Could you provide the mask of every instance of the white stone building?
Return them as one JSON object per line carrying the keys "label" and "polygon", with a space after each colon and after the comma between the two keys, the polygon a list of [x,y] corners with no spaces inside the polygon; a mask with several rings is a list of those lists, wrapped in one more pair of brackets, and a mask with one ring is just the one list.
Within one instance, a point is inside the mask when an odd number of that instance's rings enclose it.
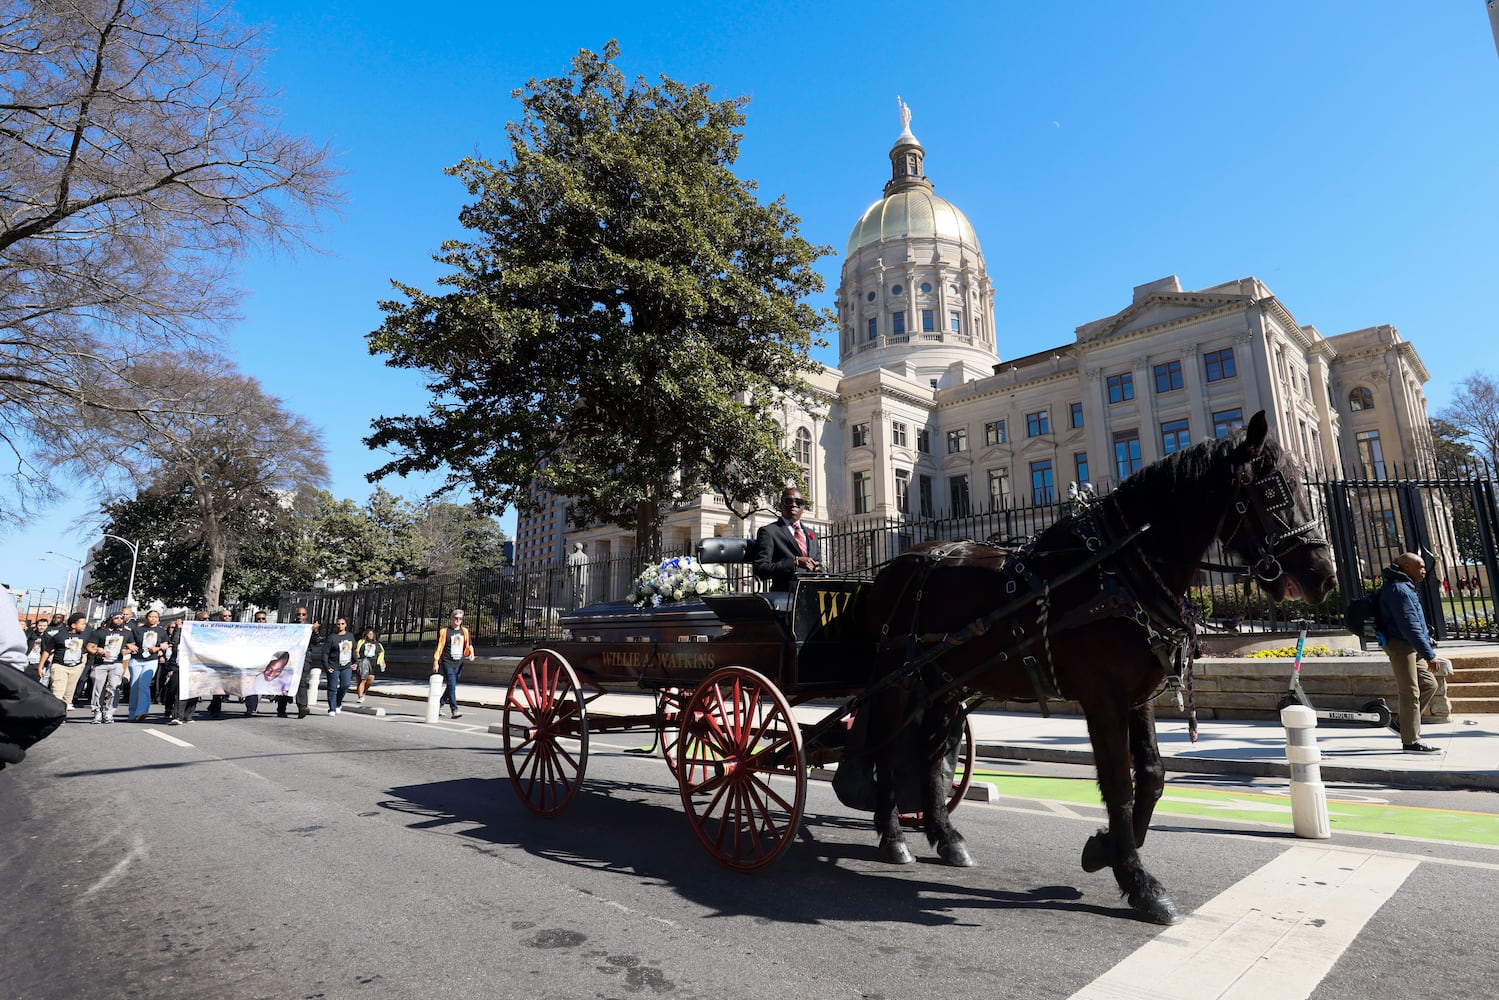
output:
{"label": "white stone building", "polygon": [[[848,240],[837,297],[839,368],[823,370],[814,382],[824,413],[786,412],[787,446],[806,471],[810,523],[823,526],[855,517],[962,514],[1002,505],[1054,500],[1075,480],[1105,488],[1176,449],[1227,432],[1264,408],[1275,436],[1315,470],[1380,479],[1430,460],[1432,443],[1422,385],[1430,378],[1414,347],[1389,325],[1328,336],[1299,321],[1265,284],[1251,276],[1189,291],[1173,275],[1136,286],[1118,313],[1078,325],[1071,341],[1022,357],[1003,359],[994,318],[995,288],[984,261],[977,232],[959,207],[936,194],[905,110],[902,130],[890,152],[891,174],[880,198],[858,217]],[[531,565],[560,563],[570,542],[582,541],[590,557],[620,556],[633,546],[633,534],[608,525],[563,534],[555,504],[520,523],[520,539],[544,532],[549,544],[526,551]],[[765,510],[740,520],[714,495],[667,517],[662,542],[672,551],[714,534],[751,534],[774,514]]]}

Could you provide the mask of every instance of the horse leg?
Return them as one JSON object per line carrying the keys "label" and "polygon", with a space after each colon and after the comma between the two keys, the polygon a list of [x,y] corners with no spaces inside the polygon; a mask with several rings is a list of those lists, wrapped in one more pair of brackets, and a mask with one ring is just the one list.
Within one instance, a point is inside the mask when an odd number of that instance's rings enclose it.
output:
{"label": "horse leg", "polygon": [[1135,786],[1135,803],[1133,812],[1134,840],[1136,848],[1143,846],[1156,806],[1164,791],[1164,768],[1157,740],[1153,706],[1147,702],[1130,711],[1128,719],[1131,756],[1134,764]]}
{"label": "horse leg", "polygon": [[891,693],[876,698],[865,710],[871,713],[868,734],[873,765],[875,793],[874,826],[879,838],[879,859],[888,863],[904,865],[914,863],[914,858],[905,842],[905,835],[899,820],[893,749],[898,742],[896,729],[903,717],[903,699]]}
{"label": "horse leg", "polygon": [[949,704],[929,709],[923,735],[923,746],[927,748],[928,762],[922,787],[924,831],[930,844],[935,848],[944,864],[960,867],[970,867],[977,864],[962,835],[951,823],[947,802],[951,790],[952,772],[948,763],[954,756],[963,731],[961,714],[956,711],[958,706]]}
{"label": "horse leg", "polygon": [[1131,774],[1129,725],[1126,720],[1128,710],[1121,707],[1106,709],[1096,705],[1084,705],[1099,783],[1110,824],[1090,837],[1083,850],[1082,865],[1086,871],[1097,871],[1106,864],[1110,865],[1123,896],[1140,919],[1161,924],[1174,924],[1183,918],[1181,914],[1157,880],[1147,872],[1141,863],[1135,841],[1134,788]]}

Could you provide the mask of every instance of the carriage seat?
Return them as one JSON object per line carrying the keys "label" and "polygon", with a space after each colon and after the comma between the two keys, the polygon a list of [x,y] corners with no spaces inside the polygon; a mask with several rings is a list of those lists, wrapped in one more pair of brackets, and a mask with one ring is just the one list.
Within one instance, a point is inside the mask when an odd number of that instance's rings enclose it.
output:
{"label": "carriage seat", "polygon": [[[698,561],[707,564],[720,564],[727,565],[740,564],[747,565],[753,563],[757,548],[756,539],[747,537],[714,536],[701,539],[698,548]],[[758,593],[779,612],[786,615],[790,606],[790,594],[785,592],[766,592]]]}

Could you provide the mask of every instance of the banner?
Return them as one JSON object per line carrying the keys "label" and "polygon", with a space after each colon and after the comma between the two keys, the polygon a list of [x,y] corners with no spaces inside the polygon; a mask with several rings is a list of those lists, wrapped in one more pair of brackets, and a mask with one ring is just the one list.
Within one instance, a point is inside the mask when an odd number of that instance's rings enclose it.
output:
{"label": "banner", "polygon": [[202,621],[184,622],[178,656],[179,697],[184,698],[204,698],[220,695],[240,697],[250,695],[274,696],[296,694],[312,632],[312,625],[288,623],[249,623]]}

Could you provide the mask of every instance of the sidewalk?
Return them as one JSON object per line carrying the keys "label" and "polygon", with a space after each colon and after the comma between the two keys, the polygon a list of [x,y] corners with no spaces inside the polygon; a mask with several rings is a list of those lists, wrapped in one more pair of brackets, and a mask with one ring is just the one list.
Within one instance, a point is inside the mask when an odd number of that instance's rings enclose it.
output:
{"label": "sidewalk", "polygon": [[[1398,737],[1388,730],[1327,723],[1316,730],[1322,756],[1321,773],[1324,781],[1373,783],[1417,787],[1457,787],[1499,789],[1499,715],[1454,716],[1441,724],[1423,719],[1421,740],[1444,751],[1433,755],[1404,754]],[[1197,743],[1189,742],[1186,720],[1158,720],[1158,740],[1167,771],[1255,776],[1289,777],[1284,729],[1274,721],[1200,721]],[[1084,720],[1079,716],[979,711],[971,717],[980,758],[1076,763],[1091,763],[1092,755]],[[649,693],[610,693],[588,703],[592,715],[649,715],[654,701]],[[459,699],[462,705],[495,709],[504,707],[505,686],[460,682]],[[379,678],[370,693],[390,697],[425,700],[429,685],[413,681]],[[814,722],[834,706],[822,703],[797,707],[796,713],[803,722]]]}

